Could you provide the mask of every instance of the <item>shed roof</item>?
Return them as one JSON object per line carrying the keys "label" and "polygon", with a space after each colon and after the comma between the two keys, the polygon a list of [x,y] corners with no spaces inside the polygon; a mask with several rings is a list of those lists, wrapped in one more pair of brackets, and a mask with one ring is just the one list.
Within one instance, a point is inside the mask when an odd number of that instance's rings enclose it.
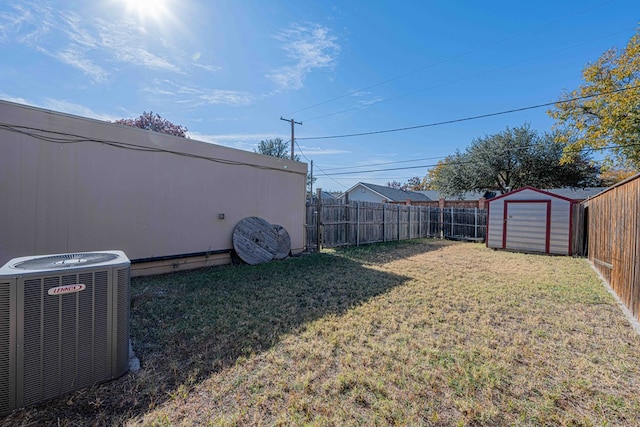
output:
{"label": "shed roof", "polygon": [[554,193],[547,190],[543,190],[533,187],[529,186],[525,186],[516,190],[500,195],[486,201],[489,203],[505,198],[526,190],[529,190],[543,194],[553,198],[556,198],[572,202],[576,202],[578,200],[558,194],[554,194]]}

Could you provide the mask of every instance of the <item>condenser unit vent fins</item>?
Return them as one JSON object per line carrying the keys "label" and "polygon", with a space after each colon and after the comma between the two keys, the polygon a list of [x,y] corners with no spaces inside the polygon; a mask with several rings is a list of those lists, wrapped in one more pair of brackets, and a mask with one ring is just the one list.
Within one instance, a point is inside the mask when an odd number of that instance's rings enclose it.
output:
{"label": "condenser unit vent fins", "polygon": [[[78,389],[121,376],[128,371],[129,309],[130,282],[129,273],[130,260],[120,250],[96,253],[66,254],[14,259],[0,269],[0,414],[8,413],[15,408],[47,400]],[[85,261],[59,264],[60,270],[51,269],[59,261],[80,259]]]}
{"label": "condenser unit vent fins", "polygon": [[109,262],[119,257],[116,254],[101,252],[97,253],[85,253],[63,254],[38,257],[18,262],[12,265],[13,268],[23,270],[61,269],[87,266],[99,263]]}
{"label": "condenser unit vent fins", "polygon": [[12,341],[11,326],[13,323],[11,319],[11,283],[4,281],[0,283],[0,412],[4,412],[12,407],[12,401],[11,396],[14,383],[12,378],[14,361],[13,361],[11,345]]}

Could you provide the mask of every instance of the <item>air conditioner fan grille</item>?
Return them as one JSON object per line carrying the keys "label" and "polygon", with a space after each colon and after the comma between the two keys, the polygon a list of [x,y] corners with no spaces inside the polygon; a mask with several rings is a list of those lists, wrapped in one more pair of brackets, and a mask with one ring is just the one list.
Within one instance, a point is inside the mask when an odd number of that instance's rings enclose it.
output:
{"label": "air conditioner fan grille", "polygon": [[39,257],[20,262],[11,267],[24,270],[40,270],[53,269],[70,268],[95,264],[110,261],[118,258],[118,254],[108,253],[79,253],[67,254]]}

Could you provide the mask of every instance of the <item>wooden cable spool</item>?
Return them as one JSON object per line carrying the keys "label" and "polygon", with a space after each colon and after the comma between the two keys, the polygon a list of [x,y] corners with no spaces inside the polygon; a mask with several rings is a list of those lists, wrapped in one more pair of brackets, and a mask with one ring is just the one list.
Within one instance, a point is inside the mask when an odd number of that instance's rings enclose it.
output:
{"label": "wooden cable spool", "polygon": [[291,248],[291,240],[289,235],[287,231],[283,226],[279,225],[274,225],[272,226],[277,236],[277,249],[276,253],[274,257],[277,260],[281,260],[286,258],[289,256]]}
{"label": "wooden cable spool", "polygon": [[248,264],[255,265],[273,260],[278,252],[278,236],[276,231],[270,223],[263,219],[258,217],[246,217],[236,224],[233,231],[233,245],[236,252],[241,259]]}

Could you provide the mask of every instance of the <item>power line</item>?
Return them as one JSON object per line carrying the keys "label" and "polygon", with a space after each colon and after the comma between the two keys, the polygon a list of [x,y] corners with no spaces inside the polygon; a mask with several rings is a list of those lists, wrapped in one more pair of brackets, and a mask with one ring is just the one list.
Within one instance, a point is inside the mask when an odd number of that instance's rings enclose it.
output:
{"label": "power line", "polygon": [[[334,178],[326,174],[327,173],[316,165],[314,165],[316,169],[320,170],[324,175],[325,176],[330,179],[337,184],[345,188],[349,188],[347,186],[334,179]],[[298,147],[298,149],[302,155],[307,161],[311,162],[311,161],[302,151],[300,146],[296,141],[295,143]]]}
{"label": "power line", "polygon": [[[432,157],[424,158],[409,160],[405,160],[389,162],[385,162],[375,163],[376,166],[383,165],[391,164],[408,163],[428,160],[436,160],[444,158],[448,156],[439,156],[437,157]],[[334,170],[340,170],[356,168],[370,167],[372,165],[368,164],[370,165],[355,166],[328,168],[324,169],[327,171]]]}
{"label": "power line", "polygon": [[349,91],[347,93],[307,107],[299,109],[291,113],[291,115],[317,107],[358,93],[363,91],[368,90],[417,73],[452,61],[495,45],[511,40],[515,39],[523,35],[534,32],[549,25],[557,23],[590,11],[612,2],[613,1],[606,1],[591,7],[583,10],[548,22],[508,37],[482,45],[478,47],[453,56],[438,62],[424,66],[419,68],[382,81],[365,87],[360,89]]}
{"label": "power line", "polygon": [[378,180],[394,180],[405,181],[415,177],[422,178],[417,175],[395,176],[361,176],[344,176],[340,178],[348,179],[367,180],[365,179]]}
{"label": "power line", "polygon": [[[300,146],[297,142],[295,142],[296,146],[297,144],[298,150],[303,157],[308,161],[310,162],[311,160],[305,155]],[[292,141],[287,141],[290,142]]]}
{"label": "power line", "polygon": [[[365,173],[375,172],[392,171],[398,170],[419,169],[433,167],[438,164],[429,164],[425,165],[406,167],[391,168],[377,169],[373,169],[361,171],[338,172],[329,174],[326,176],[347,175]],[[444,163],[447,165],[459,165],[473,163],[472,161],[465,161],[463,162],[456,162]]]}
{"label": "power line", "polygon": [[330,175],[325,172],[320,168],[316,165],[315,168],[322,172],[323,176],[324,176],[330,179],[337,184],[344,188],[348,188],[350,187],[340,182],[335,179]]}
{"label": "power line", "polygon": [[[339,175],[358,175],[364,173],[379,172],[414,169],[434,167],[439,164],[448,166],[455,165],[460,165],[474,163],[471,161],[451,161],[447,162],[442,162],[434,164],[430,164],[417,166],[392,168],[372,169],[361,171],[356,171],[340,172],[325,174],[327,177]],[[601,151],[618,148],[622,148],[640,146],[640,141],[639,143],[623,144],[619,144],[600,147],[588,147],[578,150],[574,150],[575,153],[586,152]],[[544,143],[539,143],[537,144],[529,144],[511,148],[512,151],[531,148],[544,145]]]}
{"label": "power line", "polygon": [[[535,57],[505,65],[481,72],[472,74],[453,80],[433,86],[406,93],[392,97],[383,99],[368,104],[363,108],[368,108],[382,103],[396,100],[420,93],[447,86],[477,77],[515,66],[530,62],[534,62],[544,57],[553,55],[580,46],[604,39],[633,29],[634,28],[627,28],[608,35],[563,48],[544,54]],[[307,122],[321,119],[361,109],[361,105],[334,112],[314,117],[304,120]]]}
{"label": "power line", "polygon": [[347,134],[326,136],[308,137],[299,137],[298,140],[309,140],[332,139],[353,137],[396,132],[432,127],[474,120],[525,111],[535,109],[587,99],[603,95],[607,95],[622,92],[629,90],[640,88],[640,85],[594,94],[578,97],[520,108],[468,117],[433,123],[393,129]]}

